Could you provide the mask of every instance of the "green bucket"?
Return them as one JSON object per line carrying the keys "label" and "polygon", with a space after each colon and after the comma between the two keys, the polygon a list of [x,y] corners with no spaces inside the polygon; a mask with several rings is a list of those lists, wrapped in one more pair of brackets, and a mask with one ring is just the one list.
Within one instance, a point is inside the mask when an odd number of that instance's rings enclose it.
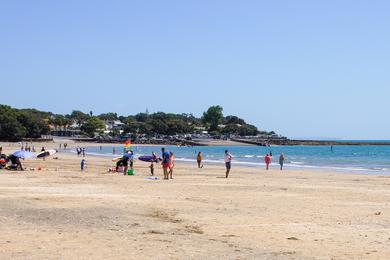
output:
{"label": "green bucket", "polygon": [[128,169],[127,174],[130,175],[134,175],[134,169]]}

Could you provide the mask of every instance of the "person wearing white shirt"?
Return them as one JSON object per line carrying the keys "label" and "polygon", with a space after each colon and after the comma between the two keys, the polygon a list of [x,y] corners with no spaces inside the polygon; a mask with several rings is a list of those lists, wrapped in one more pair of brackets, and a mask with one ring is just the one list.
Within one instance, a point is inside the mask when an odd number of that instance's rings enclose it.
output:
{"label": "person wearing white shirt", "polygon": [[225,161],[226,171],[226,177],[227,179],[230,172],[231,166],[232,157],[230,153],[229,154],[228,150],[225,150],[224,161]]}

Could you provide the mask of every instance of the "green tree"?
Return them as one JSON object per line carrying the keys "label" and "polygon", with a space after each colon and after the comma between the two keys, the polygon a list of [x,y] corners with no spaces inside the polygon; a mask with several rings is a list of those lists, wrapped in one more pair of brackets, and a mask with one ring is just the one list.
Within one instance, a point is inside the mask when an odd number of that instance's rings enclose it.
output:
{"label": "green tree", "polygon": [[48,134],[49,130],[50,130],[48,125],[46,121],[42,119],[40,115],[36,113],[31,113],[31,111],[20,111],[18,114],[17,118],[20,124],[26,129],[26,133],[24,137],[29,138],[38,138],[42,136],[40,135]]}
{"label": "green tree", "polygon": [[221,106],[217,105],[218,106],[212,106],[205,112],[203,114],[202,120],[205,124],[209,125],[209,131],[217,131],[218,129],[218,125],[222,123],[223,117],[223,109]]}
{"label": "green tree", "polygon": [[18,141],[25,137],[25,136],[27,132],[26,128],[18,121],[18,116],[19,114],[17,110],[11,108],[11,107],[3,105],[0,105],[0,139],[2,140],[13,141]]}
{"label": "green tree", "polygon": [[70,119],[74,120],[74,121],[80,128],[82,124],[87,121],[90,117],[89,115],[77,110],[73,110],[71,114],[70,115]]}
{"label": "green tree", "polygon": [[89,137],[94,137],[97,131],[105,128],[105,127],[104,123],[97,117],[93,116],[89,118],[88,119],[81,127],[81,130],[86,133]]}
{"label": "green tree", "polygon": [[148,114],[144,113],[140,113],[136,115],[135,116],[136,121],[141,122],[146,122],[148,118]]}
{"label": "green tree", "polygon": [[224,124],[237,124],[244,125],[246,124],[245,120],[242,119],[236,116],[230,115],[231,116],[226,116],[224,119]]}
{"label": "green tree", "polygon": [[105,113],[101,114],[98,116],[101,120],[106,121],[113,121],[118,119],[118,117],[117,113],[113,113],[111,112],[109,113]]}

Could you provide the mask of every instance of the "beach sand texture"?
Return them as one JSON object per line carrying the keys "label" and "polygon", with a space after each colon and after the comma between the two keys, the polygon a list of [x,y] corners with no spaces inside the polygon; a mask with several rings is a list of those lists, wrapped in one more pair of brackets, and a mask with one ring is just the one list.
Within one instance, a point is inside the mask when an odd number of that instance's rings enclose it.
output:
{"label": "beach sand texture", "polygon": [[[206,165],[202,170],[190,164],[176,163],[173,181],[145,180],[149,175],[148,163],[139,162],[135,164],[136,176],[124,176],[106,172],[112,164],[110,158],[87,157],[87,171],[80,173],[80,159],[76,155],[59,153],[57,161],[51,158],[45,161],[33,159],[25,160],[25,166],[29,168],[43,167],[43,171],[9,172],[0,170],[0,222],[1,228],[0,259],[225,259],[390,259],[390,177],[303,171],[286,171],[282,173],[275,168],[268,172],[262,169],[233,167],[230,179],[224,179],[224,167]],[[161,178],[162,171],[156,166],[157,176]]]}

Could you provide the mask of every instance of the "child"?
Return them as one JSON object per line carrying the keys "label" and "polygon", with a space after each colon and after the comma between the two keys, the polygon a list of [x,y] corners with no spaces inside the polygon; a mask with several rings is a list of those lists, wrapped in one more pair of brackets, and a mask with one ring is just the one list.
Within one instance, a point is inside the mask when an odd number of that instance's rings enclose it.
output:
{"label": "child", "polygon": [[150,167],[150,172],[153,177],[154,175],[154,162],[152,161],[150,166],[149,169]]}
{"label": "child", "polygon": [[81,171],[83,172],[86,166],[86,164],[85,166],[86,163],[85,159],[82,159],[81,162]]}

